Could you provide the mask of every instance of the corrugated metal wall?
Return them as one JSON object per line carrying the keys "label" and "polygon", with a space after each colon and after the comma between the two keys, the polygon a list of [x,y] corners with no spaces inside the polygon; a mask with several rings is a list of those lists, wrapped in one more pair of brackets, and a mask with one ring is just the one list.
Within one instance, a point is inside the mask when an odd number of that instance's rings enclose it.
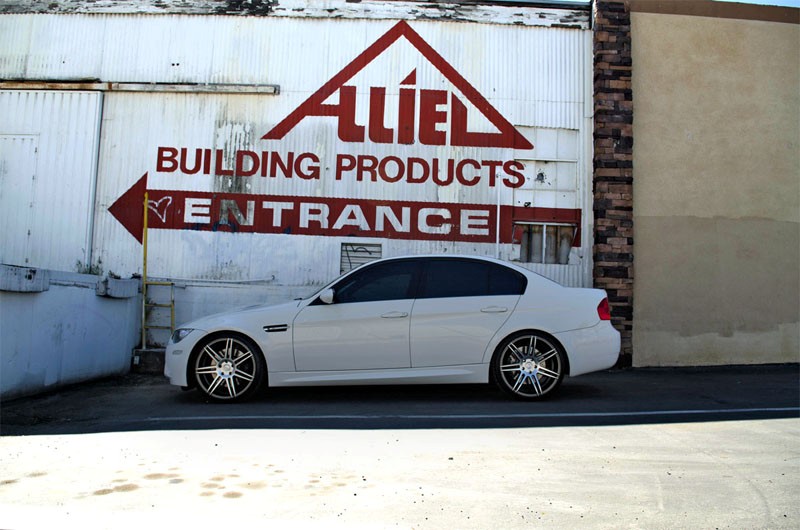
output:
{"label": "corrugated metal wall", "polygon": [[[515,190],[505,187],[363,182],[351,175],[335,180],[335,158],[340,154],[426,159],[525,160],[525,164],[562,159],[547,156],[550,134],[574,137],[575,147],[568,159],[577,175],[574,189],[564,190],[570,207],[582,209],[583,247],[574,250],[570,265],[529,265],[549,276],[572,285],[591,284],[591,251],[590,155],[591,121],[587,67],[590,62],[590,32],[578,29],[427,21],[411,22],[412,28],[512,124],[532,137],[537,147],[532,153],[505,148],[464,147],[344,142],[337,137],[336,120],[324,117],[306,117],[281,140],[262,140],[262,136],[396,24],[397,20],[113,15],[34,16],[12,15],[0,17],[1,78],[91,78],[110,82],[280,84],[280,95],[109,92],[104,97],[94,224],[94,257],[108,270],[126,276],[141,270],[141,246],[107,209],[146,172],[150,189],[277,196],[354,198],[494,205],[515,205]],[[149,265],[150,275],[177,278],[240,280],[268,279],[283,285],[313,285],[338,274],[342,242],[359,241],[354,238],[207,232],[188,230],[154,230],[150,232]],[[245,178],[157,171],[158,147],[221,150],[226,168],[233,165],[236,151],[313,153],[320,159],[320,179],[252,177]],[[446,90],[465,101],[464,94],[405,39],[400,39],[346,83],[357,88],[356,122],[368,123],[370,87],[386,87],[386,125],[398,122],[398,88],[413,70],[419,88]],[[381,240],[384,256],[430,252],[515,256],[512,244],[398,240]],[[492,127],[473,105],[468,103],[470,131],[492,132]],[[537,197],[533,189],[533,206],[550,206],[548,196]],[[89,130],[97,121],[83,119]],[[336,104],[335,93],[326,103]]]}

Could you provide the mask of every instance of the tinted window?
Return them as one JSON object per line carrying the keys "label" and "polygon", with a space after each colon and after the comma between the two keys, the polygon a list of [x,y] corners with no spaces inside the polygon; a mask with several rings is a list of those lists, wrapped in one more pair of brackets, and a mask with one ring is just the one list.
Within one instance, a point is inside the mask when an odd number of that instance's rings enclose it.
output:
{"label": "tinted window", "polygon": [[527,283],[527,279],[520,273],[509,268],[494,264],[490,264],[489,289],[490,295],[520,295],[524,293]]}
{"label": "tinted window", "polygon": [[348,303],[403,299],[409,298],[413,296],[412,290],[415,270],[419,267],[416,262],[407,261],[403,262],[390,262],[371,266],[348,277],[334,287],[336,303]]}
{"label": "tinted window", "polygon": [[484,262],[457,260],[432,260],[428,263],[423,290],[419,298],[426,298],[462,297],[469,296],[484,296],[488,294],[489,265]]}
{"label": "tinted window", "polygon": [[491,263],[478,261],[458,260],[432,260],[428,263],[421,293],[418,298],[438,298],[501,295],[521,295],[527,285],[524,276],[513,270]]}

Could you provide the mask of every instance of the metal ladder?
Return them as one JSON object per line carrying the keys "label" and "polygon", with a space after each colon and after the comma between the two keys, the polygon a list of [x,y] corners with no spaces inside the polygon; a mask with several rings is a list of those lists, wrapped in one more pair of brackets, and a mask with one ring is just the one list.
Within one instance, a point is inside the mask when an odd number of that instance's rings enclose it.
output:
{"label": "metal ladder", "polygon": [[[148,281],[143,275],[143,280],[142,297],[143,301],[142,316],[142,349],[150,349],[147,340],[147,330],[169,330],[170,336],[175,328],[175,306],[174,283],[169,281]],[[161,308],[169,308],[170,312],[170,325],[157,325],[148,323],[148,316],[152,311],[148,312],[148,309],[158,309]],[[148,295],[151,286],[162,287],[169,287],[169,295],[170,293],[169,303],[148,302]]]}

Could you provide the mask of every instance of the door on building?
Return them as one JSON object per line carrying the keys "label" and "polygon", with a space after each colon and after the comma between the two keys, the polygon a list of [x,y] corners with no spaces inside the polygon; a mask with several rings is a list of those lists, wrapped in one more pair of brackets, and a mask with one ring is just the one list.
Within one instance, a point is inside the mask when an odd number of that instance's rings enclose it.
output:
{"label": "door on building", "polygon": [[103,98],[101,92],[85,91],[32,90],[0,90],[0,215],[0,263],[68,271],[90,268],[100,128]]}
{"label": "door on building", "polygon": [[0,233],[0,263],[22,266],[30,266],[32,256],[31,239],[34,235],[32,231],[32,220],[34,214],[36,166],[38,147],[38,135],[14,135],[0,134],[0,206],[0,226],[4,227]]}

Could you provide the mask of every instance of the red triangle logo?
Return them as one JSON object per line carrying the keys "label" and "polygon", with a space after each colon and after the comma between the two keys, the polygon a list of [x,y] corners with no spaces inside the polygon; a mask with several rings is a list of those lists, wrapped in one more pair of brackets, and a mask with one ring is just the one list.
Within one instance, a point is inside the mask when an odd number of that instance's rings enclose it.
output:
{"label": "red triangle logo", "polygon": [[[345,101],[355,103],[355,87],[343,87],[352,78],[402,37],[418,51],[454,86],[461,92],[464,96],[499,132],[467,132],[467,107],[452,93],[450,97],[451,111],[451,126],[450,145],[459,146],[524,149],[533,149],[533,145],[480,94],[467,80],[404,21],[400,21],[359,55],[272,129],[261,138],[265,140],[281,139],[307,116],[339,117],[341,131]],[[341,89],[340,104],[334,105],[324,103],[332,94]],[[363,137],[364,127],[350,123],[350,130]],[[407,132],[399,131],[398,143],[410,143]],[[360,141],[343,137],[339,137],[346,141]],[[404,82],[414,82],[410,75]]]}
{"label": "red triangle logo", "polygon": [[415,85],[416,83],[416,69],[414,69],[405,79],[401,81],[400,85]]}

